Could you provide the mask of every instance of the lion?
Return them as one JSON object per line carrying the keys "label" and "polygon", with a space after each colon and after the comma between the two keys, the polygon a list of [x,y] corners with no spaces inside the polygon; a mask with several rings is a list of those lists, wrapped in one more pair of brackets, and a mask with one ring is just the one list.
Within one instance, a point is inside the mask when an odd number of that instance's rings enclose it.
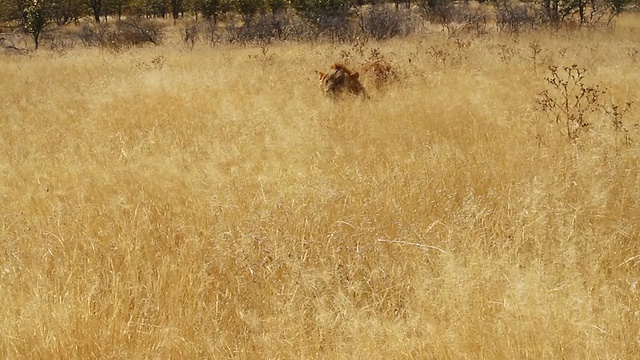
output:
{"label": "lion", "polygon": [[366,97],[365,89],[364,88],[359,80],[359,72],[353,72],[345,66],[341,64],[334,64],[331,68],[329,72],[325,73],[321,72],[317,72],[320,80],[320,85],[325,94],[332,96],[338,96],[347,93],[358,96],[361,95]]}
{"label": "lion", "polygon": [[397,70],[388,62],[383,59],[373,59],[365,62],[364,67],[365,75],[369,74],[373,77],[374,85],[377,90],[381,90],[387,85],[391,83],[399,80],[399,76]]}

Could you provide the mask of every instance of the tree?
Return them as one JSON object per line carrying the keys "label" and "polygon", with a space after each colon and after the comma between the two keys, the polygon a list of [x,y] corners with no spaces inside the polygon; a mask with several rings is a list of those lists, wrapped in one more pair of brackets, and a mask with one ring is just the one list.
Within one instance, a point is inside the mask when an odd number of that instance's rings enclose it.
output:
{"label": "tree", "polygon": [[233,6],[236,11],[241,14],[245,23],[250,23],[254,15],[260,11],[264,9],[265,4],[263,0],[233,0]]}
{"label": "tree", "polygon": [[21,25],[26,28],[26,16],[25,9],[33,3],[27,0],[0,0],[0,22],[17,23]]}
{"label": "tree", "polygon": [[291,0],[292,6],[304,17],[309,21],[313,23],[320,22],[327,18],[337,18],[348,17],[350,5],[349,0]]}
{"label": "tree", "polygon": [[171,6],[171,1],[173,0],[148,0],[147,2],[147,6],[151,12],[151,14],[155,15],[157,17],[166,18],[167,15]]}
{"label": "tree", "polygon": [[55,0],[50,2],[48,6],[48,11],[51,20],[55,22],[58,25],[64,25],[73,22],[77,21],[82,15],[82,3],[78,0]]}
{"label": "tree", "polygon": [[183,0],[171,0],[172,15],[174,20],[177,20],[180,14],[184,11],[183,4]]}
{"label": "tree", "polygon": [[217,24],[217,18],[221,11],[222,5],[220,0],[198,0],[196,4],[196,12],[200,12],[205,19],[210,20]]}
{"label": "tree", "polygon": [[109,13],[108,14],[113,16],[117,16],[118,20],[121,20],[123,14],[127,7],[131,6],[131,2],[128,0],[109,0],[107,4],[107,8],[105,9],[105,13]]}
{"label": "tree", "polygon": [[580,25],[592,25],[601,22],[609,22],[622,11],[622,7],[630,0],[538,0],[546,21],[552,24],[556,24],[561,23],[576,16]]}
{"label": "tree", "polygon": [[626,5],[630,4],[633,0],[608,0],[608,3],[609,1],[611,7],[615,13],[617,15],[621,14],[621,13]]}
{"label": "tree", "polygon": [[560,0],[542,0],[540,3],[547,21],[551,23],[556,23],[560,21],[560,11],[559,13],[560,5]]}
{"label": "tree", "polygon": [[48,24],[49,21],[45,11],[46,9],[43,4],[42,0],[34,0],[33,3],[24,10],[26,21],[26,27],[27,31],[31,34],[34,40],[35,48],[38,49],[40,37],[43,31]]}
{"label": "tree", "polygon": [[103,4],[103,0],[83,0],[83,3],[91,10],[92,14],[93,17],[96,23],[100,23],[100,16],[102,12]]}

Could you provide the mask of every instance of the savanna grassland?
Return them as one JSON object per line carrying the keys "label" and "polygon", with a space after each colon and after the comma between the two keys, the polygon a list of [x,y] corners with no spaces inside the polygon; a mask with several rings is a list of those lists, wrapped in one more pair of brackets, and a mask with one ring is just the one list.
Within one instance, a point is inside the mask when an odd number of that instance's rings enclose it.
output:
{"label": "savanna grassland", "polygon": [[[613,29],[543,30],[514,35],[500,34],[447,36],[436,30],[402,39],[356,44],[272,44],[265,54],[259,47],[197,44],[193,50],[179,43],[114,51],[78,47],[62,53],[43,50],[24,55],[0,55],[0,333],[1,359],[200,359],[632,359],[640,355],[640,104],[623,105],[640,95],[640,28],[637,15],[626,15]],[[357,70],[375,48],[397,71],[397,80],[377,90],[366,73],[361,74],[370,99],[327,100],[319,89],[315,72],[339,60]],[[560,79],[569,79],[565,66],[587,69],[580,83],[607,91],[569,114],[540,105],[543,90],[562,105],[565,95],[548,80],[555,65]],[[584,123],[568,128],[566,119],[580,112]],[[582,90],[574,82],[566,98],[571,101]]]}

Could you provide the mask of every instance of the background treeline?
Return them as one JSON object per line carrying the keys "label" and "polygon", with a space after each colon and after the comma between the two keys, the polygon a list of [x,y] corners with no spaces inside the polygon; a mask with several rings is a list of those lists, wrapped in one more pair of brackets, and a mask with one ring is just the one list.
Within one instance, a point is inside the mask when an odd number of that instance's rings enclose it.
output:
{"label": "background treeline", "polygon": [[[580,26],[610,23],[614,17],[624,11],[636,8],[640,0],[532,0],[524,1],[496,0],[475,2],[446,0],[187,0],[0,0],[0,30],[4,33],[22,33],[30,36],[36,48],[49,28],[71,24],[83,25],[80,39],[87,45],[99,45],[125,43],[159,43],[163,38],[162,23],[150,19],[174,19],[176,24],[181,20],[184,41],[192,45],[205,34],[208,41],[248,41],[269,42],[273,40],[307,40],[317,38],[328,38],[336,40],[350,39],[362,35],[379,40],[408,34],[426,23],[442,26],[443,31],[454,32],[462,30],[482,33],[490,29],[514,32],[527,28],[564,25]],[[0,45],[7,46],[8,37],[0,37]]]}

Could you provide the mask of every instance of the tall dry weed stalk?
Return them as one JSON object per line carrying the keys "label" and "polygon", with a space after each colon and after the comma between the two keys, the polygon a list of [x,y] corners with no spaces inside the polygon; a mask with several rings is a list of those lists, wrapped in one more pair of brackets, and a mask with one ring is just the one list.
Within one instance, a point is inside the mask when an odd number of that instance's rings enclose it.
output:
{"label": "tall dry weed stalk", "polygon": [[[553,91],[545,90],[539,94],[538,103],[543,111],[552,116],[556,122],[565,126],[564,132],[569,140],[576,140],[581,133],[590,126],[592,121],[589,117],[599,112],[610,115],[613,126],[617,133],[624,129],[622,118],[630,109],[632,102],[628,101],[621,106],[617,104],[609,104],[602,99],[607,92],[597,85],[588,85],[585,80],[586,69],[573,65],[563,67],[563,73],[561,73],[556,65],[549,68],[551,75],[545,79]],[[625,138],[627,143],[630,138]]]}

